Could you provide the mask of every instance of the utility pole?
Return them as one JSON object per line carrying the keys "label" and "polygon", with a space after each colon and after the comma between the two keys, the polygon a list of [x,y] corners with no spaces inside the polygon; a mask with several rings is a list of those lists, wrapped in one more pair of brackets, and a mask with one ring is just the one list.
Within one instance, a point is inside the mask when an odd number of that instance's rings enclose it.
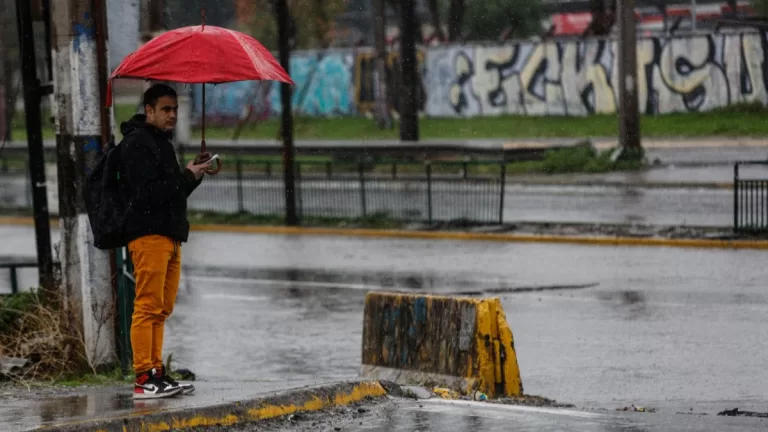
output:
{"label": "utility pole", "polygon": [[[295,182],[293,128],[292,105],[291,106],[292,90],[289,83],[280,83],[281,87],[282,114],[281,135],[283,143],[282,154],[284,173],[284,180],[286,204],[286,210],[285,225],[294,226],[298,224],[298,218],[296,204]],[[273,4],[278,26],[278,37],[279,59],[281,65],[290,76],[290,55],[291,19],[288,7],[287,0],[273,0]]]}
{"label": "utility pole", "polygon": [[415,44],[415,34],[418,25],[415,16],[414,0],[401,0],[399,3],[401,15],[400,34],[401,61],[403,90],[401,97],[400,110],[401,119],[400,128],[400,140],[405,141],[419,141],[418,110],[418,96],[417,92],[418,84]]}
{"label": "utility pole", "polygon": [[620,143],[622,157],[633,159],[642,158],[642,150],[640,138],[640,129],[637,84],[636,33],[634,11],[634,0],[618,0],[619,29],[620,33],[619,54],[618,66],[619,70],[618,77],[619,99]]}
{"label": "utility pole", "polygon": [[41,103],[44,92],[37,74],[37,70],[31,4],[30,0],[16,0],[19,45],[21,60],[24,97],[25,114],[29,160],[28,166],[32,188],[32,194],[36,239],[39,279],[39,283],[49,300],[55,291],[50,229],[50,224],[47,195],[41,113]]}
{"label": "utility pole", "polygon": [[[114,337],[114,312],[111,278],[110,253],[93,247],[93,237],[85,207],[84,196],[85,179],[101,155],[102,142],[105,132],[102,128],[105,106],[100,97],[103,82],[107,78],[104,66],[106,53],[99,52],[99,48],[106,50],[106,14],[103,0],[58,0],[53,2],[54,46],[55,52],[54,83],[57,108],[56,135],[59,193],[59,207],[61,238],[60,253],[63,293],[71,320],[70,325],[79,327],[84,337],[86,356],[92,365],[97,366],[114,363],[117,358]],[[104,37],[101,42],[97,36]]]}
{"label": "utility pole", "polygon": [[374,0],[373,3],[374,8],[373,13],[373,22],[375,45],[375,63],[374,84],[376,89],[375,108],[377,122],[379,129],[392,129],[393,126],[388,104],[388,85],[386,69],[387,58],[386,33],[386,15],[385,0]]}

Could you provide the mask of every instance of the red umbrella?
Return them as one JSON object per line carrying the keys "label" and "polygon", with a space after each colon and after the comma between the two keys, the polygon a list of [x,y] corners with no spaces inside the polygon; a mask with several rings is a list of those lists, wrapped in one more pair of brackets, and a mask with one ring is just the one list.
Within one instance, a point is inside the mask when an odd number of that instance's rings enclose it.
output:
{"label": "red umbrella", "polygon": [[[294,84],[292,80],[268,50],[257,40],[243,33],[215,26],[206,26],[203,22],[202,26],[191,26],[168,31],[151,40],[136,51],[127,56],[109,77],[107,95],[107,107],[112,105],[112,80],[118,78],[150,79],[183,83],[203,83],[202,104],[202,131],[201,152],[206,153],[205,136],[205,83],[221,83],[250,80],[271,80]],[[218,167],[209,171],[213,175],[221,169],[220,161]]]}

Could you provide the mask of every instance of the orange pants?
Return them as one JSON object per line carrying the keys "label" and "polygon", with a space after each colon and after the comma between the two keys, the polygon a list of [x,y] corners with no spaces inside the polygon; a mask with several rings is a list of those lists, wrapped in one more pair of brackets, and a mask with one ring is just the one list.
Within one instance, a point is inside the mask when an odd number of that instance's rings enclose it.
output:
{"label": "orange pants", "polygon": [[136,281],[134,309],[132,317],[131,336],[134,370],[137,375],[162,366],[162,353],[165,322],[172,312],[175,304],[181,272],[181,244],[161,235],[149,235],[130,242],[128,247],[134,266],[134,274]]}

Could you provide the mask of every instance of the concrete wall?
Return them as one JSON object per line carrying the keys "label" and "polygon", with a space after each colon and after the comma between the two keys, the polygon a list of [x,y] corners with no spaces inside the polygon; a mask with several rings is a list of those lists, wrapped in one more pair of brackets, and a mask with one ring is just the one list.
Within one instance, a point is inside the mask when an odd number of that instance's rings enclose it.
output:
{"label": "concrete wall", "polygon": [[[430,48],[420,52],[421,82],[424,92],[421,110],[431,117],[458,117],[491,116],[506,114],[583,116],[595,113],[615,113],[617,105],[616,79],[617,63],[616,42],[593,39],[584,41],[524,42],[495,46],[466,45],[450,47]],[[765,33],[742,33],[672,38],[647,38],[638,40],[638,72],[641,112],[648,114],[703,111],[743,102],[767,102],[766,85],[768,66],[763,66],[768,40]],[[370,113],[374,99],[372,69],[373,64],[370,50],[335,50],[321,57],[319,52],[296,52],[291,61],[291,74],[297,84],[294,96],[294,108],[304,116],[348,116]],[[211,121],[231,121],[241,115],[250,102],[265,115],[276,115],[280,109],[279,86],[266,83],[243,82],[212,87],[207,100],[207,112]],[[200,117],[200,86],[194,86],[195,116]],[[390,69],[398,70],[398,53],[390,55]],[[390,95],[397,95],[399,83],[394,78]],[[396,112],[397,105],[394,99],[389,105]]]}
{"label": "concrete wall", "polygon": [[110,71],[116,68],[125,57],[139,47],[139,0],[107,0],[107,25],[109,40],[109,67]]}
{"label": "concrete wall", "polygon": [[361,376],[367,378],[393,381],[401,384],[432,385],[451,388],[466,394],[482,391],[490,397],[507,396],[519,396],[523,393],[513,338],[498,298],[482,299],[372,292],[367,295],[364,314]]}

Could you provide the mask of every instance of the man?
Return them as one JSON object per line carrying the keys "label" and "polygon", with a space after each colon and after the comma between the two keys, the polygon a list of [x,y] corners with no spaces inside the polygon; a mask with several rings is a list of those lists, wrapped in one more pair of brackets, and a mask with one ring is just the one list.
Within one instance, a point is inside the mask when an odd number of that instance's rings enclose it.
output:
{"label": "man", "polygon": [[138,114],[120,125],[123,133],[121,171],[125,177],[120,188],[127,206],[125,228],[126,239],[135,271],[136,292],[131,330],[134,369],[136,374],[133,398],[144,399],[168,397],[192,392],[195,388],[188,384],[179,384],[170,377],[162,361],[162,353],[165,321],[173,311],[180,279],[181,259],[181,243],[188,241],[187,198],[201,183],[204,172],[210,165],[208,154],[201,155],[181,170],[171,140],[177,119],[178,104],[176,92],[167,85],[158,84],[151,87],[144,94],[143,102],[145,114]]}

